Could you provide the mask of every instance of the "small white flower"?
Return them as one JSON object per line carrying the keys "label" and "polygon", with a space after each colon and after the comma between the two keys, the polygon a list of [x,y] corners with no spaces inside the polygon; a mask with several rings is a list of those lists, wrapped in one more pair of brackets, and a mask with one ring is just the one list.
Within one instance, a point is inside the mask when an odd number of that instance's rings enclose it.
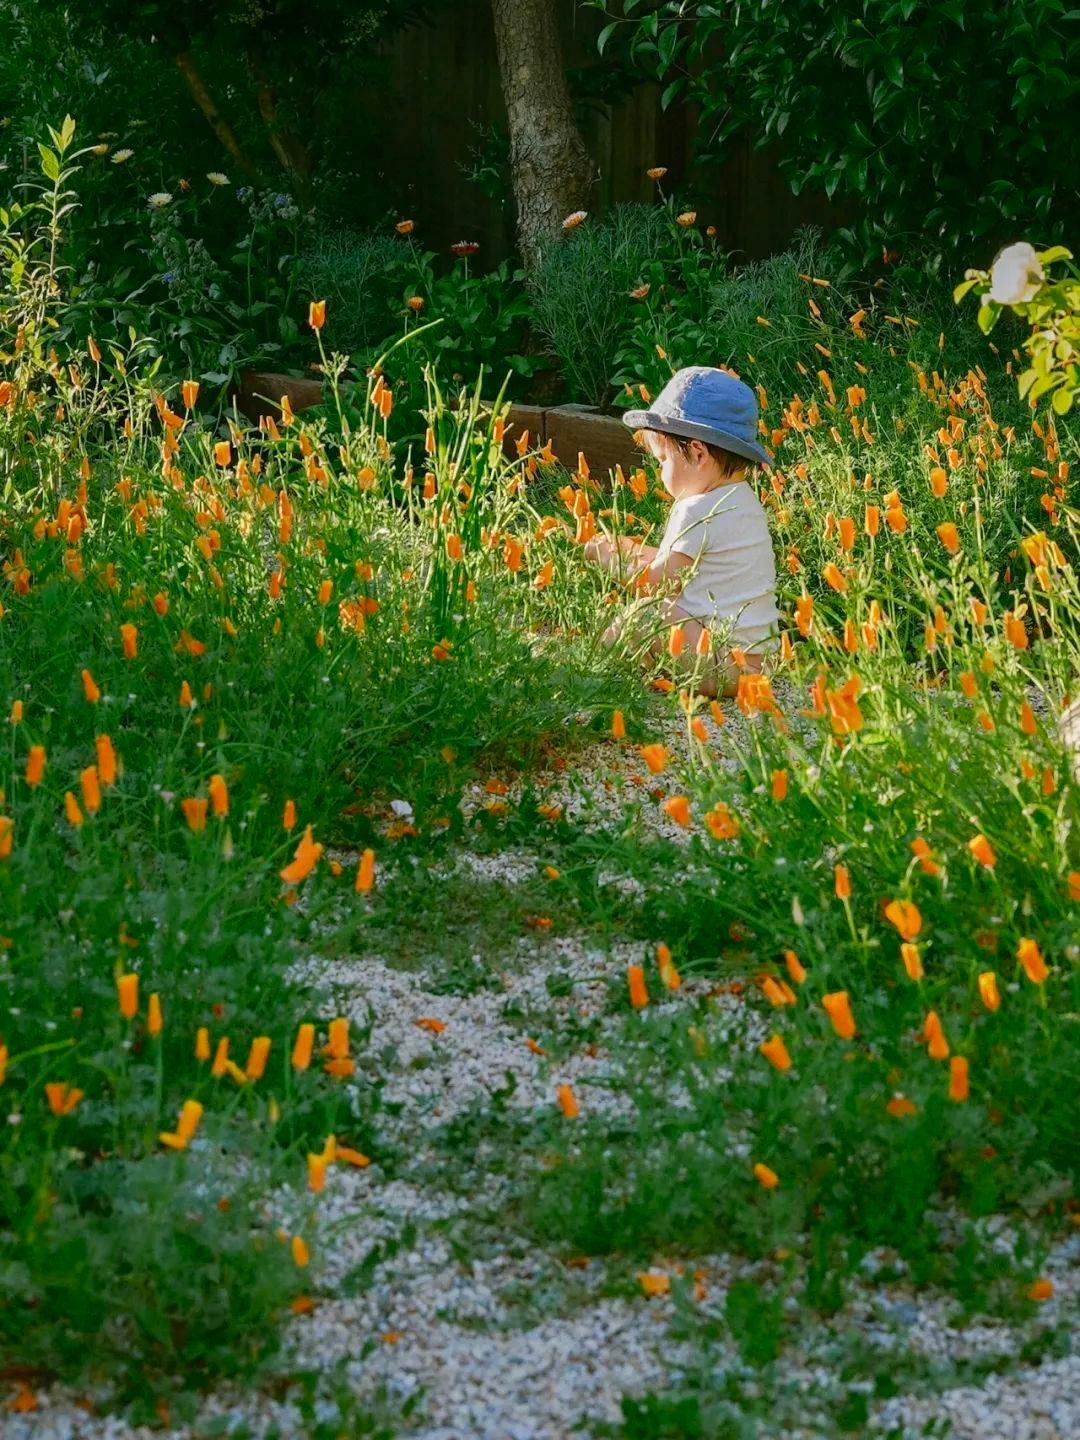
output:
{"label": "small white flower", "polygon": [[997,304],[1010,305],[1026,303],[1035,298],[1044,279],[1044,271],[1033,247],[1027,242],[1017,242],[1001,251],[992,266],[990,296]]}
{"label": "small white flower", "polygon": [[393,813],[398,817],[411,822],[414,814],[412,805],[408,801],[400,799],[395,799],[390,802],[390,807]]}
{"label": "small white flower", "polygon": [[148,198],[148,205],[153,209],[163,209],[172,203],[173,197],[169,192],[156,192]]}
{"label": "small white flower", "polygon": [[229,177],[223,173],[215,171],[216,172],[208,172],[206,177],[214,186],[224,186],[229,184]]}
{"label": "small white flower", "polygon": [[112,156],[112,163],[117,164],[123,163],[133,155],[134,151],[130,149],[117,149]]}
{"label": "small white flower", "polygon": [[100,156],[102,156],[108,153],[110,146],[106,143],[101,143],[91,147],[91,153]]}

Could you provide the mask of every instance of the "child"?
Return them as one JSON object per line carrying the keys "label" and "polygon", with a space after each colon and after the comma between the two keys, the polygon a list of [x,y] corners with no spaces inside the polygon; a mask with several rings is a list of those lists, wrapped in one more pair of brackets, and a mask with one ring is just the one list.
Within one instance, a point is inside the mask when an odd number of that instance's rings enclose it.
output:
{"label": "child", "polygon": [[[628,411],[623,418],[628,427],[643,432],[643,444],[659,463],[662,482],[674,501],[658,548],[625,537],[614,543],[606,535],[588,542],[586,555],[614,573],[622,572],[626,561],[645,564],[642,587],[666,595],[660,617],[664,628],[681,627],[681,644],[688,657],[709,653],[701,648],[723,639],[727,649],[710,662],[697,659],[702,694],[735,694],[739,669],[759,673],[764,654],[774,648],[778,614],[775,599],[775,561],[765,513],[753,486],[745,480],[748,464],[770,465],[770,458],[757,439],[757,404],[752,389],[723,370],[700,366],[678,370],[649,410]],[[670,647],[666,633],[652,641],[653,654],[665,647],[678,654],[679,633]],[[614,625],[604,638],[611,644],[620,632]]]}

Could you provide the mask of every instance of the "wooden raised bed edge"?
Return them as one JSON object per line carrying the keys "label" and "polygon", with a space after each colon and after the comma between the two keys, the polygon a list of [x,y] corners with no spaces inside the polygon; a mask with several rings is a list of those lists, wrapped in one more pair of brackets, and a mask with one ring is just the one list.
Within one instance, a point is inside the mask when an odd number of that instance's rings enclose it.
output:
{"label": "wooden raised bed edge", "polygon": [[[602,479],[618,465],[627,473],[641,465],[641,454],[630,432],[620,419],[595,407],[571,404],[547,407],[511,403],[507,424],[506,441],[508,453],[514,453],[514,444],[523,431],[529,430],[531,442],[541,446],[550,442],[556,461],[572,472],[578,467],[578,456],[583,454],[593,475]],[[292,410],[297,413],[324,402],[323,381],[307,377],[244,369],[232,397],[239,411],[256,424],[263,415],[280,412],[280,398],[287,395]]]}

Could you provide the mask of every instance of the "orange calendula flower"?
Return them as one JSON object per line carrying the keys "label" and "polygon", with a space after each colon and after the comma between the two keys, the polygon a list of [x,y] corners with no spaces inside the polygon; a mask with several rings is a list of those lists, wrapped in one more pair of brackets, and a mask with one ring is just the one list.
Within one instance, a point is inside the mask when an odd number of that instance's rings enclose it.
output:
{"label": "orange calendula flower", "polygon": [[68,821],[74,828],[79,829],[84,822],[84,817],[75,796],[72,791],[66,791],[64,798],[65,815]]}
{"label": "orange calendula flower", "polygon": [[362,853],[357,870],[355,888],[357,893],[368,893],[373,888],[375,871],[375,858],[374,849],[366,848]]}
{"label": "orange calendula flower", "polygon": [[969,850],[978,863],[985,868],[993,868],[997,862],[995,853],[985,835],[979,834],[967,843]]}
{"label": "orange calendula flower", "polygon": [[834,887],[837,898],[844,900],[850,898],[851,892],[851,885],[850,874],[846,866],[838,863],[834,868]]}
{"label": "orange calendula flower", "polygon": [[958,552],[960,548],[960,542],[957,527],[953,522],[943,522],[936,527],[936,532],[944,547],[950,554]]}
{"label": "orange calendula flower", "polygon": [[307,1244],[301,1236],[293,1236],[291,1243],[291,1253],[295,1264],[302,1268],[308,1265],[310,1256]]}
{"label": "orange calendula flower", "polygon": [[612,717],[611,732],[613,737],[617,739],[625,738],[626,731],[624,717],[621,710],[616,709],[613,713]]}
{"label": "orange calendula flower", "polygon": [[296,807],[293,800],[289,799],[285,803],[283,815],[283,827],[288,831],[295,827],[297,816]]}
{"label": "orange calendula flower", "polygon": [[640,747],[640,752],[650,772],[654,774],[662,773],[669,759],[669,752],[663,744],[653,743]]}
{"label": "orange calendula flower", "polygon": [[904,941],[913,941],[919,933],[922,925],[922,918],[916,904],[905,900],[893,900],[885,908],[884,915],[895,927]]}
{"label": "orange calendula flower", "polygon": [[181,708],[191,708],[194,704],[194,698],[189,684],[185,679],[182,683],[179,698],[179,704]]}
{"label": "orange calendula flower", "polygon": [[775,1171],[763,1163],[759,1162],[754,1165],[753,1170],[754,1177],[763,1188],[770,1190],[779,1187],[779,1178]]}
{"label": "orange calendula flower", "polygon": [[46,764],[46,751],[43,745],[33,745],[29,750],[25,774],[25,779],[28,786],[34,788],[41,782]]}
{"label": "orange calendula flower", "polygon": [[204,1062],[210,1058],[210,1045],[209,1032],[206,1027],[199,1027],[197,1031],[195,1049],[195,1058],[200,1062]]}
{"label": "orange calendula flower", "polygon": [[258,1036],[253,1039],[245,1068],[245,1074],[248,1080],[257,1080],[263,1077],[271,1045],[271,1039],[267,1036]]}
{"label": "orange calendula flower", "polygon": [[988,1011],[995,1012],[1000,1008],[1001,999],[996,974],[992,971],[987,971],[979,974],[978,979],[979,994],[983,1004]]}
{"label": "orange calendula flower", "polygon": [[119,1009],[122,1016],[128,1020],[133,1019],[138,1009],[138,996],[139,978],[137,973],[129,972],[117,977],[116,982]]}
{"label": "orange calendula flower", "polygon": [[77,1088],[68,1086],[66,1082],[49,1082],[44,1087],[46,1096],[50,1109],[55,1117],[60,1118],[71,1113],[84,1097],[84,1092]]}
{"label": "orange calendula flower", "polygon": [[163,1028],[163,1018],[160,997],[156,991],[149,996],[147,1014],[147,1030],[150,1035],[155,1037],[160,1034]]}
{"label": "orange calendula flower", "polygon": [[280,871],[281,878],[286,884],[297,885],[303,882],[311,873],[317,864],[323,850],[322,844],[313,841],[312,826],[308,825],[305,829],[292,861]]}
{"label": "orange calendula flower", "polygon": [[304,1023],[299,1026],[291,1057],[291,1063],[294,1070],[305,1071],[309,1068],[312,1057],[315,1035],[315,1026],[311,1023]]}
{"label": "orange calendula flower", "polygon": [[917,836],[910,844],[911,851],[918,861],[920,867],[923,872],[932,875],[940,874],[940,866],[930,858],[932,854],[931,848],[926,840]]}
{"label": "orange calendula flower", "polygon": [[1025,938],[1020,940],[1017,952],[1017,957],[1027,976],[1033,984],[1043,984],[1048,977],[1049,972],[1037,943],[1033,939]]}
{"label": "orange calendula flower", "polygon": [[759,1053],[780,1072],[787,1072],[791,1067],[792,1062],[784,1040],[779,1034],[775,1034],[759,1046]]}
{"label": "orange calendula flower", "polygon": [[969,1097],[969,1062],[964,1056],[953,1056],[950,1061],[949,1090],[949,1099],[955,1102],[965,1102]]}
{"label": "orange calendula flower", "polygon": [[772,770],[771,785],[772,798],[776,801],[782,801],[786,798],[788,791],[788,772],[785,768]]}
{"label": "orange calendula flower", "polygon": [[122,652],[125,659],[130,660],[136,658],[138,651],[138,633],[136,627],[130,623],[125,623],[120,626],[120,631],[122,643]]}
{"label": "orange calendula flower", "polygon": [[636,1009],[644,1008],[648,1003],[648,995],[643,968],[639,965],[631,964],[627,966],[627,976],[629,997],[631,1005]]}
{"label": "orange calendula flower", "polygon": [[822,1004],[838,1037],[845,1040],[853,1038],[856,1032],[855,1022],[851,1011],[848,992],[840,991],[827,994],[822,997]]}
{"label": "orange calendula flower", "polygon": [[84,668],[81,673],[81,677],[86,701],[92,704],[97,702],[100,698],[100,690],[94,680],[90,671]]}
{"label": "orange calendula flower", "polygon": [[557,1097],[560,1108],[565,1118],[576,1118],[580,1112],[580,1108],[572,1088],[569,1084],[563,1084],[558,1087]]}

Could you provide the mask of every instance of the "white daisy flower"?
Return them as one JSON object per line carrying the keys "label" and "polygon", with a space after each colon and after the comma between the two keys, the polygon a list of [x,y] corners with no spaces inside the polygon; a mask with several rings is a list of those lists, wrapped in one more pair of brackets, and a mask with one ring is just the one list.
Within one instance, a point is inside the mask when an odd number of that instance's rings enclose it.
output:
{"label": "white daisy flower", "polygon": [[214,186],[224,186],[229,184],[229,177],[223,173],[214,171],[216,172],[207,172],[207,178]]}
{"label": "white daisy flower", "polygon": [[112,163],[118,164],[127,161],[135,152],[131,149],[119,149],[112,155]]}
{"label": "white daisy flower", "polygon": [[149,197],[147,203],[151,208],[160,210],[165,208],[172,203],[173,197],[169,192],[156,192]]}

